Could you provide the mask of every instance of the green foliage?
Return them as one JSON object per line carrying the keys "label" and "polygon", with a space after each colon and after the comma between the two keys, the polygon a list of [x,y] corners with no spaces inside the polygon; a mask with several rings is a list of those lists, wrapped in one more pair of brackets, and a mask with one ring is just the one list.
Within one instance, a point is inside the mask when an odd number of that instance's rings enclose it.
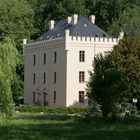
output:
{"label": "green foliage", "polygon": [[[3,41],[5,37],[9,37],[14,39],[16,48],[17,48],[20,54],[22,54],[22,42],[23,38],[27,38],[30,39],[30,38],[34,33],[35,35],[36,30],[34,27],[34,12],[30,5],[24,0],[0,0],[0,41]],[[18,65],[16,65],[16,68],[17,74],[12,82],[12,89],[14,100],[15,101],[17,101],[17,98],[21,95],[23,94],[23,68],[24,70],[23,66],[22,57],[18,57],[20,58],[20,61],[18,61]],[[8,72],[7,70],[6,72]]]}
{"label": "green foliage", "polygon": [[13,82],[12,80],[11,90],[12,88],[12,93],[13,101],[16,103],[20,103],[20,101],[23,96],[23,84],[22,80],[21,80],[19,75],[15,74],[17,75],[15,76]]}
{"label": "green foliage", "polygon": [[97,55],[94,60],[94,66],[93,64],[94,69],[92,74],[91,72],[91,77],[89,82],[88,85],[88,89],[87,89],[89,100],[91,104],[95,102],[96,102],[101,105],[101,110],[104,118],[106,118],[109,113],[112,113],[112,116],[114,113],[115,105],[118,101],[119,97],[119,90],[120,90],[118,85],[121,78],[121,74],[120,70],[115,69],[115,68],[112,63],[111,58],[109,55],[104,57],[101,55]]}
{"label": "green foliage", "polygon": [[91,14],[95,14],[97,18],[96,20],[98,25],[104,29],[105,30],[107,30],[109,26],[113,23],[114,23],[114,19],[116,21],[119,17],[120,14],[128,8],[130,8],[135,5],[138,6],[140,6],[140,1],[138,0],[86,0],[86,6],[89,10],[90,15]]}
{"label": "green foliage", "polygon": [[105,117],[110,113],[112,113],[112,115],[116,114],[116,107],[119,102],[132,102],[132,98],[137,98],[139,102],[140,98],[140,39],[135,37],[136,38],[126,38],[120,41],[120,43],[114,47],[113,51],[109,55],[104,57],[101,55],[95,57],[94,62],[94,72],[91,73],[91,78],[88,84],[88,96],[90,100],[91,103],[96,102],[101,105],[101,109],[104,117]]}
{"label": "green foliage", "polygon": [[14,42],[8,38],[7,38],[2,42],[0,42],[0,98],[1,110],[4,114],[5,112],[6,117],[10,117],[12,114],[12,109],[13,105],[12,96],[11,86],[14,79],[15,79],[16,71],[16,66],[18,62],[18,53],[16,48]]}
{"label": "green foliage", "polygon": [[126,101],[131,101],[132,103],[132,98],[138,98],[136,99],[140,100],[140,39],[135,37],[131,37],[133,38],[126,38],[121,41],[120,42],[117,46],[116,45],[111,53],[111,54],[113,61],[114,65],[122,72],[121,85],[125,85],[126,86],[124,90],[122,90],[122,97],[120,98],[124,99],[124,98],[128,100]]}
{"label": "green foliage", "polygon": [[140,6],[134,6],[133,8],[131,7],[132,8],[128,8],[122,13],[121,13],[118,19],[112,23],[113,24],[109,27],[110,29],[110,33],[116,36],[117,36],[119,32],[123,30],[124,31],[126,36],[140,36],[140,13],[139,15],[140,11]]}
{"label": "green foliage", "polygon": [[34,16],[34,12],[31,8],[29,4],[24,0],[5,0],[0,0],[0,35],[0,39],[2,39],[8,36],[16,40],[16,44],[19,50],[21,51],[21,42],[24,37],[29,38],[34,32],[33,22]]}
{"label": "green foliage", "polygon": [[31,0],[27,0],[30,5],[31,5],[34,10],[35,14],[34,23],[34,27],[38,29],[37,32],[37,34],[35,34],[35,37],[38,36],[43,33],[47,30],[48,30],[48,21],[52,19],[57,20],[55,21],[61,20],[75,13],[82,15],[87,15],[88,11],[88,10],[85,6],[85,1],[83,0],[50,0],[35,0],[37,1]]}
{"label": "green foliage", "polygon": [[58,108],[54,107],[40,106],[23,106],[19,107],[21,106],[16,106],[15,109],[15,111],[24,112],[31,112],[29,113],[33,112],[37,112],[35,113],[40,112],[50,113],[59,114],[71,114],[78,113],[82,113],[86,111],[86,109],[80,108],[71,108],[73,107],[64,108],[60,107],[62,108],[56,107]]}

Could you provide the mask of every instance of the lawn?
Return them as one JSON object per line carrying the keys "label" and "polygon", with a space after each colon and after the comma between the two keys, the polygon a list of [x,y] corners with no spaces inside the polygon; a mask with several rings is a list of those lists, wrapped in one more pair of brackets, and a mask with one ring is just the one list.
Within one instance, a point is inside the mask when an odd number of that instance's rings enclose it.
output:
{"label": "lawn", "polygon": [[1,119],[0,122],[0,140],[53,140],[104,140],[139,140],[140,138],[140,121],[135,122],[131,123],[130,122],[124,123],[116,122],[118,123],[105,123],[98,121],[99,122],[91,121],[93,122],[85,121],[80,121],[76,118],[72,118],[64,116],[58,115],[46,115],[34,113],[19,113],[15,115],[14,115],[13,119],[10,120],[6,122]]}

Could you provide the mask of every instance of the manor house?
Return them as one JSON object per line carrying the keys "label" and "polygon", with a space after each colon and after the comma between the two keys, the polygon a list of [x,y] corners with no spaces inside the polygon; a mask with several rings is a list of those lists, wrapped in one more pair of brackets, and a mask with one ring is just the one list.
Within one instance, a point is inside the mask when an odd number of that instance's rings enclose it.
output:
{"label": "manor house", "polygon": [[109,35],[95,24],[95,17],[96,16],[92,15],[88,18],[75,14],[70,17],[57,23],[53,19],[49,23],[49,30],[43,34],[32,43],[27,44],[27,40],[25,38],[23,41],[23,47],[25,64],[24,89],[24,103],[31,105],[44,105],[61,107],[76,106],[83,106],[87,105],[86,96],[86,85],[89,78],[89,71],[92,70],[92,63],[94,58],[97,54],[101,53],[105,55],[112,50],[113,46],[117,44],[119,40],[124,36],[121,32],[118,38],[114,38]]}

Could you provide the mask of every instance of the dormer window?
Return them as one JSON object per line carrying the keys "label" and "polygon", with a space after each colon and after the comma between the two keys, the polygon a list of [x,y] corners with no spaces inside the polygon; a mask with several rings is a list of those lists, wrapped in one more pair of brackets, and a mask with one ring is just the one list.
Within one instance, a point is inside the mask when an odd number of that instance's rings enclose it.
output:
{"label": "dormer window", "polygon": [[103,37],[106,37],[105,33],[104,35],[103,33]]}

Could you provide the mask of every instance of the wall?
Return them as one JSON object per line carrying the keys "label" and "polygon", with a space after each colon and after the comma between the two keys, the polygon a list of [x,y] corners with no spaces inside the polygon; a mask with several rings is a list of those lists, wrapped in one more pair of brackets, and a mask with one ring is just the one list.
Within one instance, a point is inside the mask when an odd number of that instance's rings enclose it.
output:
{"label": "wall", "polygon": [[[94,38],[86,37],[88,38],[82,37],[73,37],[68,35],[69,32],[66,32],[66,41],[67,59],[67,91],[66,95],[67,99],[67,106],[78,106],[82,107],[86,105],[86,102],[85,104],[81,103],[79,103],[79,91],[85,91],[86,94],[86,85],[89,79],[89,70],[90,72],[93,68],[92,67],[92,63],[95,55],[99,53],[105,54],[103,53],[106,51],[111,51],[114,45],[115,45],[118,43],[118,39],[114,38]],[[85,71],[85,83],[79,83],[79,71]],[[83,51],[81,50],[85,51],[85,62],[79,62],[79,51]]]}
{"label": "wall", "polygon": [[[44,97],[44,87],[46,90],[47,96],[47,100],[49,104],[49,106],[66,106],[66,95],[65,97],[66,89],[66,73],[65,75],[66,69],[66,53],[64,45],[64,39],[62,38],[54,40],[53,40],[35,43],[29,44],[25,46],[25,74],[24,91],[25,103],[28,104],[34,104],[33,101],[33,91],[37,92],[36,93],[36,101],[39,100],[40,100],[42,105],[43,105]],[[47,57],[46,61],[46,65],[43,64],[43,54],[46,53],[46,57]],[[55,50],[57,53],[57,62],[55,65],[54,60],[54,54]],[[43,73],[46,72],[46,84],[43,84]],[[33,83],[33,73],[36,73],[36,83],[34,86]],[[36,56],[36,66],[33,66],[33,57],[34,53]],[[54,72],[58,73],[57,74],[56,84],[54,84]],[[54,103],[53,96],[55,90],[56,92],[56,103]]]}

